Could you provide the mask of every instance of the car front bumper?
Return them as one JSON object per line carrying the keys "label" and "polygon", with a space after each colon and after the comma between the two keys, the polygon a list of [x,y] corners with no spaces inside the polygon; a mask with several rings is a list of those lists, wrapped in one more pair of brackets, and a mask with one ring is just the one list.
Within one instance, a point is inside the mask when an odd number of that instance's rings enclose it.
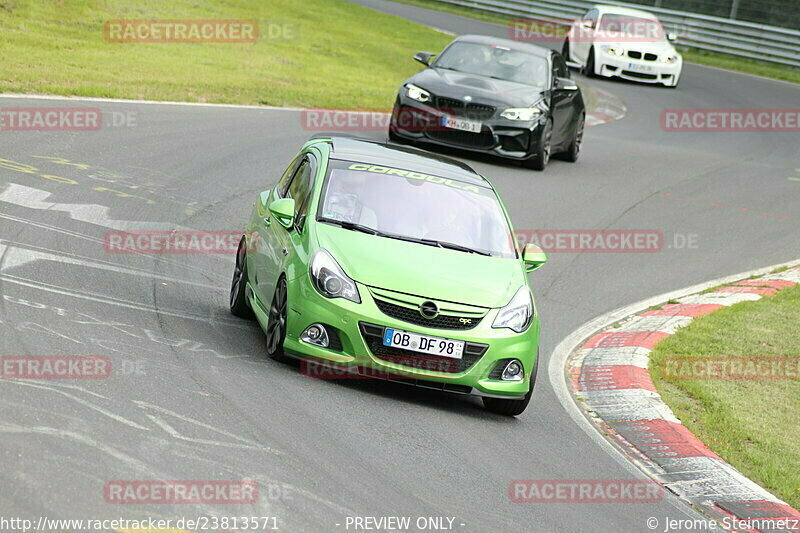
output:
{"label": "car front bumper", "polygon": [[[328,299],[320,295],[312,286],[307,276],[301,276],[289,284],[287,328],[284,350],[290,355],[324,362],[338,369],[333,373],[304,363],[304,373],[312,377],[339,379],[351,377],[376,377],[451,392],[506,398],[522,397],[531,389],[530,381],[537,355],[539,332],[539,319],[535,316],[531,325],[525,332],[518,334],[509,329],[497,329],[490,327],[499,309],[491,309],[474,328],[468,330],[432,329],[390,317],[380,310],[367,287],[357,282],[362,302],[358,304],[341,298]],[[378,350],[382,345],[380,338],[384,327],[437,337],[465,341],[468,346],[462,360],[431,356],[420,356],[410,351],[396,349]],[[309,325],[321,323],[338,338],[328,349],[301,340],[301,335]],[[524,379],[520,381],[501,381],[495,368],[508,359],[518,359],[524,367]],[[375,354],[381,352],[387,358],[386,351],[393,351],[403,364],[380,358]],[[482,355],[476,356],[476,347],[483,347]],[[349,370],[346,376],[338,370],[343,368]],[[466,355],[471,346],[473,355]],[[420,364],[420,369],[408,365]]]}
{"label": "car front bumper", "polygon": [[600,50],[595,60],[597,65],[596,70],[597,75],[607,77],[617,77],[631,81],[654,84],[664,84],[670,86],[677,85],[682,69],[682,59],[678,59],[675,63],[663,63],[659,61],[650,61],[642,59],[636,59],[625,56],[612,55]]}
{"label": "car front bumper", "polygon": [[392,133],[404,139],[497,156],[509,159],[524,160],[536,156],[543,123],[546,118],[543,114],[533,121],[514,121],[499,117],[500,108],[491,118],[474,119],[482,123],[481,133],[475,133],[447,128],[441,124],[442,118],[451,115],[441,110],[400,95],[395,103],[389,127]]}

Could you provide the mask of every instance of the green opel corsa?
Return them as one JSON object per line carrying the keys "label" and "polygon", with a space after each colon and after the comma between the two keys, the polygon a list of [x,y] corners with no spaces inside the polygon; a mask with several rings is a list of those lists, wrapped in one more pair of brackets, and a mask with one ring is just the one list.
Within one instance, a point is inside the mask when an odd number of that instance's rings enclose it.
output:
{"label": "green opel corsa", "polygon": [[255,317],[266,333],[266,353],[274,359],[299,358],[308,364],[346,368],[352,375],[382,378],[449,392],[481,395],[487,410],[506,415],[520,415],[529,403],[537,373],[540,324],[526,274],[546,263],[546,255],[532,244],[519,251],[506,210],[489,182],[465,164],[412,148],[342,137],[310,139],[302,148],[274,187],[259,194],[237,253],[230,298],[231,313],[241,317]]}

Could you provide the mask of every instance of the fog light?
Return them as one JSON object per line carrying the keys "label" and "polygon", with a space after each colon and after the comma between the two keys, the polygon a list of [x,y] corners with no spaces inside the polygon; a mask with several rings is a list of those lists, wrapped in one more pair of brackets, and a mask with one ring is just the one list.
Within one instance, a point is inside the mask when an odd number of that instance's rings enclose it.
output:
{"label": "fog light", "polygon": [[329,337],[326,328],[321,324],[317,323],[309,326],[301,335],[301,341],[318,346],[327,348],[329,345]]}
{"label": "fog light", "polygon": [[505,381],[523,381],[524,373],[522,365],[518,360],[510,360],[506,365],[502,372],[501,379]]}

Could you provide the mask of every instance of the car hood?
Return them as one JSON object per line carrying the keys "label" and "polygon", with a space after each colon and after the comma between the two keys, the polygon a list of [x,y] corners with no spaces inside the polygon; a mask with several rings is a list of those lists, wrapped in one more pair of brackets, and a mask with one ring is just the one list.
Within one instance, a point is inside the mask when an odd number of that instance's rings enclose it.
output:
{"label": "car hood", "polygon": [[511,81],[494,79],[484,76],[434,68],[428,68],[418,73],[407,81],[439,96],[444,96],[463,100],[465,96],[471,96],[475,102],[493,104],[497,106],[516,107],[527,107],[533,105],[542,97],[543,89],[525,84]]}
{"label": "car hood", "polygon": [[526,280],[520,261],[515,259],[484,256],[366,234],[321,223],[316,225],[319,245],[330,252],[349,277],[362,284],[433,299],[490,308],[498,308],[506,305]]}

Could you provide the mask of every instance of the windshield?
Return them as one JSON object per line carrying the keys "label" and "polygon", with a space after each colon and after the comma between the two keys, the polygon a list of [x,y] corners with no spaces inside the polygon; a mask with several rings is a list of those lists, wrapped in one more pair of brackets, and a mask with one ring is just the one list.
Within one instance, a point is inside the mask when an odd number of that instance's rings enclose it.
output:
{"label": "windshield", "polygon": [[500,257],[511,258],[517,257],[513,238],[504,213],[493,190],[446,178],[382,166],[332,160],[317,220],[330,223],[339,222],[350,229],[375,230],[387,238],[407,238],[411,240],[425,240],[425,244],[441,243],[442,247],[458,249]]}
{"label": "windshield", "polygon": [[543,87],[547,84],[549,71],[547,61],[544,57],[500,46],[466,42],[456,42],[446,49],[435,62],[434,67],[448,69]]}
{"label": "windshield", "polygon": [[598,30],[606,32],[615,33],[638,37],[648,41],[656,41],[665,39],[665,35],[662,26],[658,20],[615,14],[607,14],[602,16],[598,26]]}

